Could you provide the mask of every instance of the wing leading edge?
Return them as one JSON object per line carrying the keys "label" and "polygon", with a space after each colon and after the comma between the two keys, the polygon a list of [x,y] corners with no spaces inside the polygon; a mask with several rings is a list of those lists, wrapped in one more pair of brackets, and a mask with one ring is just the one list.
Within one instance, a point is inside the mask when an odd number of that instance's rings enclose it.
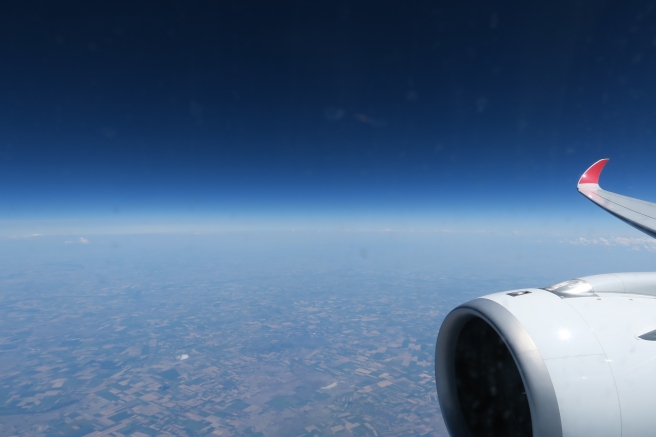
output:
{"label": "wing leading edge", "polygon": [[599,177],[604,167],[610,159],[602,159],[593,164],[581,177],[577,185],[578,191],[590,200],[613,215],[630,225],[656,239],[656,204],[602,190],[599,184]]}

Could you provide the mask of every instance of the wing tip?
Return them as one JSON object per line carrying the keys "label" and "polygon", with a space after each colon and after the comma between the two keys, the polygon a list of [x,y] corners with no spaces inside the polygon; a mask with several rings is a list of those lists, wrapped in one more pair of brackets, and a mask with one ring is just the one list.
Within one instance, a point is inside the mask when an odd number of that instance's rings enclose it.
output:
{"label": "wing tip", "polygon": [[604,167],[608,162],[610,158],[605,158],[596,162],[586,170],[578,181],[578,185],[585,184],[597,184],[598,186],[599,177]]}

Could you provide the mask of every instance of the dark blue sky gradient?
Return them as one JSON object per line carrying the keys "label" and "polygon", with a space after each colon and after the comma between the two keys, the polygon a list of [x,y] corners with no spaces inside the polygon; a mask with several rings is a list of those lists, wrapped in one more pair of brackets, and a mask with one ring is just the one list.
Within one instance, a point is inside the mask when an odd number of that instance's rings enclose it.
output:
{"label": "dark blue sky gradient", "polygon": [[547,216],[561,221],[602,215],[576,193],[574,185],[581,172],[600,157],[612,158],[603,179],[606,188],[653,200],[656,111],[656,8],[647,2],[592,1],[550,2],[319,1],[125,2],[79,2],[73,7],[51,2],[21,2],[4,8],[0,21],[0,198],[0,220],[92,219],[122,216],[190,219],[276,217],[389,217],[457,220],[465,215],[480,221],[518,221]]}

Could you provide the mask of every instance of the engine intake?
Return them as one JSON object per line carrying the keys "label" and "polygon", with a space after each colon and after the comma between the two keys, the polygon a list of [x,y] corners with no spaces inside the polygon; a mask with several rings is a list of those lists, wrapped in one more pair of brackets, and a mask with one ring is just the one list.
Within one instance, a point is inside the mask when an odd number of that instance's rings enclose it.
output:
{"label": "engine intake", "polygon": [[530,410],[522,378],[511,354],[503,340],[491,326],[481,318],[473,317],[463,325],[456,343],[454,361],[456,390],[460,409],[463,413],[463,418],[469,430],[475,435],[487,435],[494,434],[508,436],[520,436],[531,435],[532,431]]}
{"label": "engine intake", "polygon": [[485,299],[477,299],[461,306],[450,313],[443,323],[437,340],[435,367],[437,389],[443,416],[451,435],[458,436],[500,435],[509,436],[549,436],[562,435],[557,399],[546,368],[537,348],[524,328],[510,312],[495,302]]}

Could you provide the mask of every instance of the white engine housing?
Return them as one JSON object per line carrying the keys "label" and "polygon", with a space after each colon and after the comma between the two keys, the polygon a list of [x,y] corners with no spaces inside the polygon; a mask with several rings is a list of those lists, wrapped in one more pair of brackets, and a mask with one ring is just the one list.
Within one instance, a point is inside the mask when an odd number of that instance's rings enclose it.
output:
{"label": "white engine housing", "polygon": [[488,295],[458,306],[444,320],[437,339],[435,365],[437,391],[444,418],[451,435],[618,436],[656,436],[656,331],[656,300],[656,273],[622,273],[586,277],[544,289],[525,289]]}

